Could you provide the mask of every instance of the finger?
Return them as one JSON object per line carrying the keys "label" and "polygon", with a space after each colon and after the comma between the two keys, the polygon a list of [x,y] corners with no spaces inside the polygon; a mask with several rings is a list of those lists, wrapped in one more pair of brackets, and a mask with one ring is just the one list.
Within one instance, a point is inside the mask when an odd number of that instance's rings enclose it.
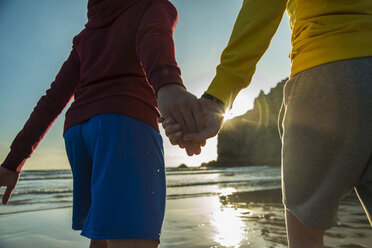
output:
{"label": "finger", "polygon": [[175,123],[178,123],[181,127],[181,131],[184,133],[189,133],[186,126],[183,115],[182,114],[180,111],[174,111],[172,114],[173,119]]}
{"label": "finger", "polygon": [[165,130],[167,127],[168,126],[174,124],[174,122],[175,122],[173,118],[169,117],[163,120],[165,121],[162,121],[162,125]]}
{"label": "finger", "polygon": [[184,119],[187,130],[185,133],[193,133],[198,132],[197,126],[192,111],[188,109],[184,109],[183,111],[182,109],[182,114]]}
{"label": "finger", "polygon": [[166,136],[168,136],[177,132],[181,131],[181,127],[180,124],[176,123],[177,124],[170,125],[165,128],[165,132]]}
{"label": "finger", "polygon": [[183,138],[184,140],[185,141],[195,143],[199,143],[199,144],[203,142],[207,139],[212,137],[216,135],[215,134],[214,130],[206,128],[206,129],[203,130],[197,133],[185,134]]}
{"label": "finger", "polygon": [[187,152],[189,156],[195,155],[199,155],[201,152],[201,148],[199,144],[187,143],[186,146],[187,150],[185,151]]}
{"label": "finger", "polygon": [[205,140],[199,144],[201,145],[199,146],[204,147],[206,144],[206,140]]}
{"label": "finger", "polygon": [[194,152],[193,154],[193,150],[191,146],[190,145],[186,145],[185,149],[188,156],[193,156]]}
{"label": "finger", "polygon": [[14,188],[15,187],[7,187],[4,194],[2,199],[2,203],[5,205],[8,203],[9,199]]}
{"label": "finger", "polygon": [[205,127],[205,118],[203,114],[203,110],[201,105],[199,101],[197,101],[193,106],[193,114],[195,122],[197,126],[197,131],[200,131],[204,129]]}
{"label": "finger", "polygon": [[179,147],[182,149],[184,149],[186,146],[183,140],[181,138],[178,142]]}
{"label": "finger", "polygon": [[199,155],[201,152],[201,148],[199,144],[192,144],[191,147],[192,145],[192,150],[195,155]]}
{"label": "finger", "polygon": [[170,134],[168,137],[170,141],[171,144],[173,145],[177,145],[181,139],[182,137],[182,132],[180,131],[173,134]]}

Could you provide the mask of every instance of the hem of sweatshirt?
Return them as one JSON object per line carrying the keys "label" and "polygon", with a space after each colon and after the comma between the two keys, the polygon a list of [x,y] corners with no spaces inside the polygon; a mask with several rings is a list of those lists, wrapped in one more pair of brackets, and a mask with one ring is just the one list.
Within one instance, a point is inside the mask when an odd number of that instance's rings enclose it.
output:
{"label": "hem of sweatshirt", "polygon": [[333,36],[325,37],[319,37],[322,39],[315,40],[311,40],[292,52],[294,55],[292,59],[292,65],[290,77],[310,68],[324,64],[341,60],[363,57],[367,57],[372,56],[372,35],[368,32],[358,32],[354,33],[331,34]]}
{"label": "hem of sweatshirt", "polygon": [[90,103],[80,106],[72,107],[67,111],[66,116],[64,127],[64,133],[71,127],[87,120],[94,116],[101,114],[108,113],[120,114],[135,118],[148,124],[155,128],[159,132],[158,121],[157,121],[159,114],[155,106],[151,106],[143,101],[133,97],[127,96],[111,96],[103,99],[94,101]]}

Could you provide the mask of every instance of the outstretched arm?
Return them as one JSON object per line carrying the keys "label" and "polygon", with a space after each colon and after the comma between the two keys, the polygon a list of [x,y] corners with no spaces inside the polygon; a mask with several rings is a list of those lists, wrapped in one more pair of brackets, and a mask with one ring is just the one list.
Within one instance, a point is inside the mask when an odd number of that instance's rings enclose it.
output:
{"label": "outstretched arm", "polygon": [[42,96],[22,129],[15,138],[11,146],[11,150],[7,157],[1,166],[13,171],[20,172],[27,158],[30,157],[33,151],[38,145],[55,120],[72,97],[76,86],[79,80],[79,61],[75,50],[72,50],[70,56],[64,63],[51,86],[46,92],[46,95]]}
{"label": "outstretched arm", "polygon": [[12,143],[11,150],[2,164],[0,170],[0,186],[6,186],[7,188],[3,198],[3,203],[6,204],[18,180],[20,173],[25,162],[31,155],[55,120],[72,97],[76,86],[79,80],[79,61],[76,53],[73,49],[69,57],[60,70],[50,88],[46,91],[46,95],[42,96],[22,129],[18,134]]}

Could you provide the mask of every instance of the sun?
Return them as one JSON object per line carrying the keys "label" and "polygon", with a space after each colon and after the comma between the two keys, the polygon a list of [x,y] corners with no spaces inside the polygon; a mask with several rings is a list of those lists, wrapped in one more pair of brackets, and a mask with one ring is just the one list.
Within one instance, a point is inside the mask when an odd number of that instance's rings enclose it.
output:
{"label": "sun", "polygon": [[235,100],[232,108],[226,111],[224,119],[225,121],[244,114],[250,109],[253,107],[253,100],[246,96],[247,95],[239,94]]}

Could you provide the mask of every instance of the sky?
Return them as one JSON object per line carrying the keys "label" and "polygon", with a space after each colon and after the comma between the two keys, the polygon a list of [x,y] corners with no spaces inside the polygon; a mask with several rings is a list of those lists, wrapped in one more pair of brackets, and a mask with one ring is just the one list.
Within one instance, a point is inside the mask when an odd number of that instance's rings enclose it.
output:
{"label": "sky", "polygon": [[[24,125],[40,97],[44,95],[71,50],[72,38],[82,30],[87,21],[86,14],[87,0],[0,0],[0,118],[0,164],[4,160],[10,149],[11,142]],[[207,88],[215,73],[215,69],[219,62],[220,56],[229,39],[236,18],[242,4],[243,0],[171,0],[177,9],[179,14],[178,25],[174,35],[177,61],[182,71],[182,75],[185,85],[189,91],[199,97]],[[290,33],[288,19],[285,14],[277,32],[273,39],[269,48],[257,66],[256,72],[249,87],[241,91],[234,103],[233,107],[226,115],[226,119],[243,114],[253,107],[253,101],[262,89],[266,93],[280,81],[288,76],[290,72],[290,61],[288,57],[290,50]],[[42,141],[31,157],[26,163],[24,169],[68,169],[69,167],[64,145],[63,134],[63,122],[67,106]],[[214,138],[209,140],[199,156],[188,157],[184,151],[175,146],[171,145],[161,129],[164,142],[166,167],[175,167],[182,163],[192,166],[198,166],[202,163],[217,159],[216,145],[218,140]]]}

